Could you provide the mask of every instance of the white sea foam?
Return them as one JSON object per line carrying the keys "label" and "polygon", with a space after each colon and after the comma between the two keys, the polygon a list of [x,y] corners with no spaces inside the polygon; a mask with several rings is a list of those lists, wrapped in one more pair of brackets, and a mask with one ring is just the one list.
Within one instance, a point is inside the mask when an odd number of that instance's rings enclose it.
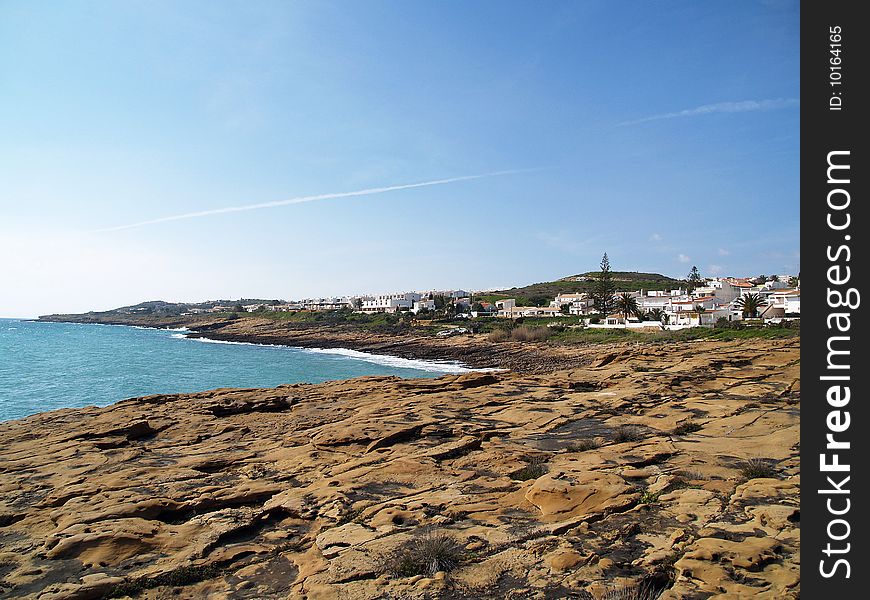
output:
{"label": "white sea foam", "polygon": [[210,339],[206,338],[191,338],[179,333],[170,336],[179,339],[187,339],[203,343],[252,346],[279,348],[289,348],[317,354],[327,354],[341,356],[348,358],[394,368],[403,368],[436,373],[453,374],[486,371],[498,371],[502,369],[475,369],[464,366],[454,361],[444,361],[409,359],[386,355],[373,354],[344,348],[300,348],[292,346],[273,344],[264,344]]}
{"label": "white sea foam", "polygon": [[395,368],[406,368],[430,372],[454,374],[478,371],[467,367],[453,361],[443,361],[408,359],[386,355],[373,354],[344,348],[311,348],[304,351],[319,354],[332,354],[346,357]]}
{"label": "white sea foam", "polygon": [[291,346],[272,344],[266,344],[220,340],[204,338],[193,338],[189,337],[185,334],[174,334],[170,337],[181,339],[187,339],[198,342],[215,344],[238,345],[262,347],[285,348],[292,348]]}
{"label": "white sea foam", "polygon": [[162,330],[166,331],[185,332],[189,332],[190,330],[186,327],[182,327],[178,328],[165,328]]}

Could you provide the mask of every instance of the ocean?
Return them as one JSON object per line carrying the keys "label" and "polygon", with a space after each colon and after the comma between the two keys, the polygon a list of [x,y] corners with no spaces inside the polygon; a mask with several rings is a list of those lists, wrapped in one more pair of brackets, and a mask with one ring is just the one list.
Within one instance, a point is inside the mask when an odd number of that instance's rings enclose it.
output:
{"label": "ocean", "polygon": [[305,349],[185,338],[184,331],[108,325],[39,322],[0,318],[0,421],[16,419],[42,411],[92,405],[102,406],[127,398],[151,394],[192,392],[224,387],[269,387],[287,383],[314,383],[372,375],[394,375],[407,378],[432,377],[469,370],[455,364],[411,360],[338,349]]}

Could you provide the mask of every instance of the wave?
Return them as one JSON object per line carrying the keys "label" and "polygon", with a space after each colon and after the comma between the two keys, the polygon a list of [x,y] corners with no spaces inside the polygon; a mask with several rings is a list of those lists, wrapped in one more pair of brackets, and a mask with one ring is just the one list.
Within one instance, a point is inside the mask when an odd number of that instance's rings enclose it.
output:
{"label": "wave", "polygon": [[413,359],[409,359],[386,355],[373,354],[344,348],[309,348],[302,351],[320,354],[331,354],[391,367],[413,369],[423,371],[450,374],[458,374],[489,369],[473,369],[462,365],[454,361],[444,361]]}
{"label": "wave", "polygon": [[373,354],[345,348],[302,348],[286,345],[218,340],[200,337],[195,339],[181,333],[175,333],[170,337],[178,339],[186,339],[204,343],[279,348],[286,348],[310,353],[334,355],[394,368],[402,368],[435,373],[456,374],[486,371],[500,371],[500,369],[483,368],[479,369],[469,368],[455,361],[445,361],[402,358],[388,355]]}
{"label": "wave", "polygon": [[294,348],[294,347],[285,345],[244,342],[220,340],[205,338],[192,338],[183,333],[174,333],[170,337],[178,339],[185,339],[198,342],[215,344],[238,345],[261,347],[284,348]]}
{"label": "wave", "polygon": [[179,328],[162,328],[163,331],[186,332],[190,332],[191,330],[186,327],[181,327]]}

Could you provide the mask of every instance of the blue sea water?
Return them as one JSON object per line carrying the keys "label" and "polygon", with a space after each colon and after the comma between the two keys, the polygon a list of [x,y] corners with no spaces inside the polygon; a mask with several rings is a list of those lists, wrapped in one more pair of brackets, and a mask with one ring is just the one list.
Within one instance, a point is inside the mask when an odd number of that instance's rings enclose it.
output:
{"label": "blue sea water", "polygon": [[37,322],[0,318],[0,421],[20,418],[34,413],[62,408],[109,404],[122,399],[150,394],[191,392],[224,387],[269,387],[287,383],[307,382],[312,383],[371,375],[395,375],[408,378],[431,377],[468,370],[454,364],[409,360],[392,357],[371,355],[347,350],[309,350],[289,347],[217,342],[185,338],[183,332],[122,326]]}

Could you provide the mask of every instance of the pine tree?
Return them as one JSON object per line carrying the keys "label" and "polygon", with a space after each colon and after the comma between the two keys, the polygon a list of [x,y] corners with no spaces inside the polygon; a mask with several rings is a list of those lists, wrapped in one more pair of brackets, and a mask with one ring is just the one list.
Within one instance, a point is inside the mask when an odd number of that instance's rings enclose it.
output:
{"label": "pine tree", "polygon": [[615,296],[616,288],[613,282],[611,273],[609,259],[605,251],[600,266],[600,272],[592,292],[593,304],[596,311],[606,316],[611,312],[615,304]]}
{"label": "pine tree", "polygon": [[700,273],[697,267],[693,266],[687,277],[688,286],[688,292],[691,293],[693,292],[695,288],[699,286],[702,280]]}

